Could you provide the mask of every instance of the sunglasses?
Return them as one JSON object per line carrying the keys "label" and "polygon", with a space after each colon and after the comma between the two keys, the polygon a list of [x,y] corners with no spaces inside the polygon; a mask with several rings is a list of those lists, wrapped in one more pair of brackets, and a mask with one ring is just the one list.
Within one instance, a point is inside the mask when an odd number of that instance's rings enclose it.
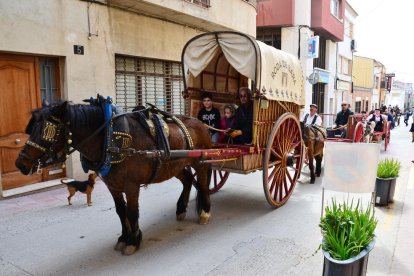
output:
{"label": "sunglasses", "polygon": [[340,106],[347,106],[347,104],[343,104]]}
{"label": "sunglasses", "polygon": [[243,98],[248,98],[248,95],[246,94],[242,94],[238,97]]}

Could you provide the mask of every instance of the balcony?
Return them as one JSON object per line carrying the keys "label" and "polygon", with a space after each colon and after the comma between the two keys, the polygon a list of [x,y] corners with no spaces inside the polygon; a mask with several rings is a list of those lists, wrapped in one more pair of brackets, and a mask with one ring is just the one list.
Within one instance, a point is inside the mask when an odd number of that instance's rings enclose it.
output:
{"label": "balcony", "polygon": [[[243,32],[255,37],[256,29],[255,23],[256,15],[255,1],[228,0],[224,1],[198,0],[105,0],[106,4],[111,7],[114,7],[142,15],[156,18],[170,22],[198,29],[202,31],[210,31],[233,30]],[[237,11],[237,17],[231,14]]]}
{"label": "balcony", "polygon": [[256,19],[257,27],[276,27],[293,26],[294,24],[295,4],[295,0],[270,0],[268,1],[261,1],[257,3],[257,15]]}
{"label": "balcony", "polygon": [[345,0],[337,0],[338,5],[335,8],[331,9],[331,0],[312,0],[311,19],[311,28],[326,38],[331,40],[337,42],[343,41],[344,37],[344,23],[343,21],[345,9]]}

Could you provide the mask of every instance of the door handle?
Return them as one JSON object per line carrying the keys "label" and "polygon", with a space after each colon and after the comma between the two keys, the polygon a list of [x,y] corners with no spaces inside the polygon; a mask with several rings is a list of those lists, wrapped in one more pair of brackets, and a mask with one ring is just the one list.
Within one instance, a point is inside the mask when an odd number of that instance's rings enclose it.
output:
{"label": "door handle", "polygon": [[16,139],[15,142],[16,144],[20,144],[21,142],[21,140],[20,139]]}

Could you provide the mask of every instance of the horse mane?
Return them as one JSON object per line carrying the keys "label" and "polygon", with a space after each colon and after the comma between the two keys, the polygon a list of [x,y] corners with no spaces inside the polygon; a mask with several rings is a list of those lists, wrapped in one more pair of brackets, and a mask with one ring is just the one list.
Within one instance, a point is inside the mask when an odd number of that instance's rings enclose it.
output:
{"label": "horse mane", "polygon": [[83,127],[94,128],[98,127],[104,123],[104,119],[103,112],[101,107],[95,105],[67,104],[66,115],[66,121],[70,122],[73,127],[81,128]]}

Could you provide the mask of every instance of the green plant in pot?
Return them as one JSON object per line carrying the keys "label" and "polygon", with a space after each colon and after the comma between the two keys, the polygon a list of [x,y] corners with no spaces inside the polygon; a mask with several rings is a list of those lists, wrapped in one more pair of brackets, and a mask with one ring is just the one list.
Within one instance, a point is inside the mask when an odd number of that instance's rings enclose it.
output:
{"label": "green plant in pot", "polygon": [[359,199],[355,206],[353,201],[339,204],[332,198],[332,205],[325,208],[325,215],[321,218],[319,226],[321,228],[323,237],[322,249],[324,254],[324,263],[323,276],[333,275],[337,276],[346,275],[365,275],[367,267],[369,253],[375,245],[375,238],[374,231],[377,225],[377,221],[374,216],[374,213],[370,205],[364,210]]}
{"label": "green plant in pot", "polygon": [[395,191],[396,181],[398,177],[401,168],[401,164],[398,160],[385,158],[378,163],[377,171],[377,175],[375,188],[376,192],[376,205],[388,205],[388,203],[393,202],[393,199]]}

